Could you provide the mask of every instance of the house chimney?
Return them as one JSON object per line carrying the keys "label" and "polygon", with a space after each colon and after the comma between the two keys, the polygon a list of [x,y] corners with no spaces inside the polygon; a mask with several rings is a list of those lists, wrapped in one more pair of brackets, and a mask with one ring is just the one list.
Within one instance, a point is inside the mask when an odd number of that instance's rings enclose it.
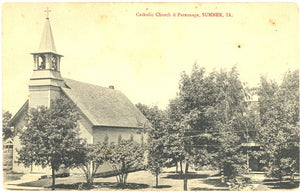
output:
{"label": "house chimney", "polygon": [[114,87],[115,86],[111,85],[110,84],[109,89],[114,89]]}

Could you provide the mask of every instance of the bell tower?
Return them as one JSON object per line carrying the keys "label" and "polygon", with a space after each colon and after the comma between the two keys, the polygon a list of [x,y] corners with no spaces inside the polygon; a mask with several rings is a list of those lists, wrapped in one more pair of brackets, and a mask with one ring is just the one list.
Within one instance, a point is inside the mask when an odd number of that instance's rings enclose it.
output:
{"label": "bell tower", "polygon": [[33,69],[33,73],[30,79],[29,84],[29,91],[30,95],[29,104],[30,107],[34,107],[42,105],[46,106],[50,106],[51,99],[55,99],[56,97],[60,96],[60,91],[61,93],[60,87],[64,86],[64,82],[61,76],[60,71],[60,65],[61,59],[63,55],[57,53],[55,46],[51,28],[48,14],[51,11],[47,8],[45,11],[47,14],[40,44],[39,49],[35,52],[31,53],[33,56],[34,64]]}

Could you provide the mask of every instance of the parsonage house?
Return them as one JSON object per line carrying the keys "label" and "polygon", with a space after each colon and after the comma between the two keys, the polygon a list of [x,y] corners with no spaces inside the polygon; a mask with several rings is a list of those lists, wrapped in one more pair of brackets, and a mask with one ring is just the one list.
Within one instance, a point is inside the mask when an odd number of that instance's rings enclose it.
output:
{"label": "parsonage house", "polygon": [[[12,171],[26,173],[37,172],[51,175],[51,170],[46,168],[44,169],[38,166],[33,166],[26,168],[21,164],[18,163],[18,155],[16,149],[20,148],[20,142],[18,138],[18,130],[23,129],[24,125],[24,118],[29,108],[40,106],[40,105],[49,106],[52,100],[63,95],[72,101],[76,105],[77,109],[80,113],[80,119],[78,123],[81,137],[86,139],[88,143],[93,144],[106,140],[117,143],[119,137],[126,139],[132,139],[137,142],[142,142],[145,135],[141,131],[142,128],[148,125],[148,121],[143,115],[122,92],[115,90],[113,86],[106,87],[85,83],[70,79],[66,79],[61,76],[60,69],[62,55],[57,52],[55,46],[50,24],[48,16],[45,21],[44,29],[38,51],[32,53],[34,62],[33,72],[29,82],[29,98],[13,117],[9,125],[14,126],[15,136],[13,143],[12,166]],[[70,170],[71,173],[80,170]],[[32,66],[30,63],[28,66]]]}

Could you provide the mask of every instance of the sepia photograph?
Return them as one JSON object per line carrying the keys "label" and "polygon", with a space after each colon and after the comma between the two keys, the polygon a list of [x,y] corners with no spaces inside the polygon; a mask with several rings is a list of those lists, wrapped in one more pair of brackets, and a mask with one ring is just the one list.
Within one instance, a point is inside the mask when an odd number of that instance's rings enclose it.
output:
{"label": "sepia photograph", "polygon": [[299,190],[299,8],[296,3],[278,2],[219,3],[145,2],[7,2],[1,4],[1,22],[2,114],[2,150],[1,189],[8,191],[90,191],[284,191]]}

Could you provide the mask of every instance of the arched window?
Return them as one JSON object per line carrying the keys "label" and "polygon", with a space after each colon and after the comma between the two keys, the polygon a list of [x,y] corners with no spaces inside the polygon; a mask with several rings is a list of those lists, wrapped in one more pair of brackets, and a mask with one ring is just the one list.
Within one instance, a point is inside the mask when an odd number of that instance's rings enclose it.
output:
{"label": "arched window", "polygon": [[110,144],[109,143],[109,138],[107,134],[106,134],[104,138],[103,144],[106,145]]}
{"label": "arched window", "polygon": [[119,133],[118,140],[118,144],[120,144],[122,140],[122,137]]}
{"label": "arched window", "polygon": [[46,65],[45,61],[46,63],[46,59],[44,55],[39,55],[38,58],[37,69],[40,70],[45,69]]}

